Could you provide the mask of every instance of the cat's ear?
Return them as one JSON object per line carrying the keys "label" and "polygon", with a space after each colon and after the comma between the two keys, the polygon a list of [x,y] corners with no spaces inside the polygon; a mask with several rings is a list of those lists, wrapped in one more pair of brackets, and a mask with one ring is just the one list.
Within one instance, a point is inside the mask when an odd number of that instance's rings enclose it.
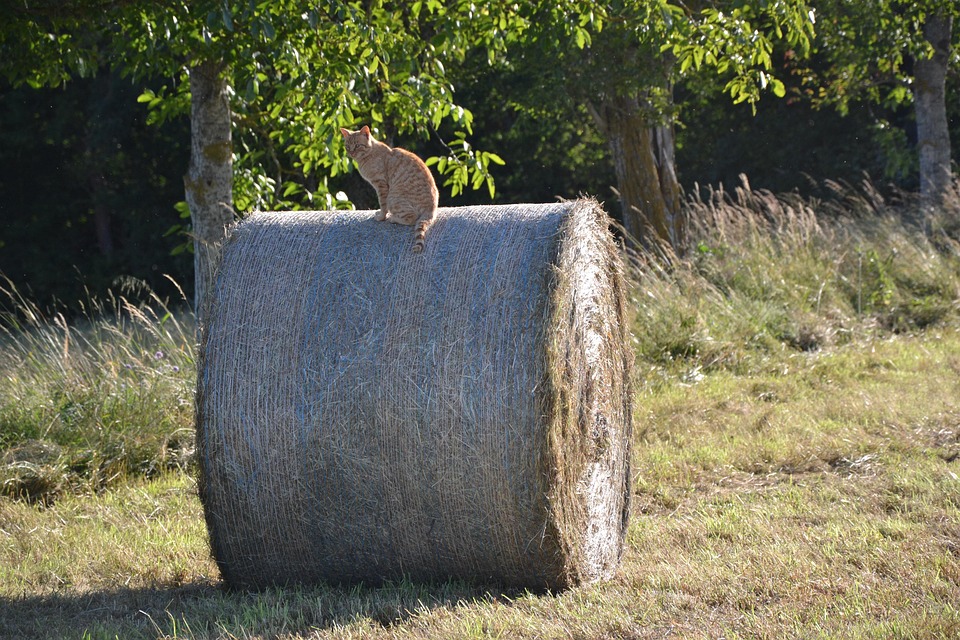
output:
{"label": "cat's ear", "polygon": [[364,125],[360,131],[362,133],[368,135],[371,133],[369,127],[366,125]]}
{"label": "cat's ear", "polygon": [[350,131],[344,128],[341,128],[340,130],[342,134],[345,139],[349,137]]}

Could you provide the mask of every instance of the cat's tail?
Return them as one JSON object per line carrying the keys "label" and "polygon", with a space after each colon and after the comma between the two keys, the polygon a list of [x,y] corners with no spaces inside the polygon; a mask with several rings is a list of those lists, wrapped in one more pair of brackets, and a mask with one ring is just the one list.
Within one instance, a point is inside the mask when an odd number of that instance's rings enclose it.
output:
{"label": "cat's tail", "polygon": [[427,231],[434,221],[434,217],[432,216],[428,218],[422,218],[418,220],[415,226],[416,232],[414,243],[412,249],[414,253],[421,253],[425,246],[425,239]]}

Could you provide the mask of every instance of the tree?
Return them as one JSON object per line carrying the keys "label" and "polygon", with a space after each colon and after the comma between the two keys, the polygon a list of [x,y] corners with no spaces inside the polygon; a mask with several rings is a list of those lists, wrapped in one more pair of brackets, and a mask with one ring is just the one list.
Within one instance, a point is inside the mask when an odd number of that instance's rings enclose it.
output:
{"label": "tree", "polygon": [[[953,16],[946,13],[946,8],[925,17],[922,28],[923,36],[931,50],[917,59],[914,66],[915,84],[914,93],[917,127],[921,197],[930,204],[939,205],[952,183],[951,148],[946,110],[946,77],[949,64],[951,35]],[[957,4],[951,3],[955,10]]]}
{"label": "tree", "polygon": [[929,204],[937,205],[952,184],[951,150],[947,117],[945,82],[950,63],[956,61],[951,52],[954,18],[960,15],[960,5],[951,0],[924,0],[917,2],[898,0],[882,0],[866,3],[851,3],[838,0],[817,0],[815,5],[821,17],[814,55],[826,62],[824,72],[818,74],[806,68],[807,83],[815,90],[814,103],[820,105],[831,105],[845,113],[852,101],[863,100],[887,106],[912,105],[916,119],[921,198]]}
{"label": "tree", "polygon": [[[218,0],[191,2],[87,2],[67,3],[75,9],[64,14],[61,3],[50,3],[44,16],[55,28],[34,28],[37,36],[49,32],[55,55],[33,71],[38,81],[61,82],[71,69],[89,68],[106,59],[133,75],[173,78],[169,88],[141,96],[160,119],[191,111],[194,142],[186,186],[197,260],[196,299],[201,300],[230,209],[323,197],[332,202],[325,178],[347,170],[348,160],[335,141],[337,126],[353,124],[359,113],[385,133],[435,133],[446,120],[455,130],[445,155],[432,159],[455,194],[466,186],[494,188],[486,167],[501,160],[496,155],[473,150],[466,139],[471,127],[472,113],[456,104],[444,64],[461,60],[471,48],[484,48],[494,61],[512,44],[537,64],[548,63],[543,73],[586,109],[606,138],[616,169],[625,229],[650,247],[664,242],[682,254],[687,236],[675,173],[673,83],[710,66],[733,77],[727,86],[735,100],[757,100],[762,87],[783,88],[770,73],[772,39],[782,36],[803,47],[810,33],[810,20],[802,0],[742,1],[681,5],[662,0],[629,1],[569,0],[557,3],[492,1],[479,6],[467,0],[415,2],[399,7],[381,0],[324,3],[306,8],[290,0],[228,3]],[[92,30],[110,45],[84,46],[82,35]],[[232,175],[233,193],[223,187]]]}
{"label": "tree", "polygon": [[[135,77],[171,77],[170,86],[141,95],[159,121],[190,111],[192,137],[190,166],[184,180],[195,254],[195,308],[200,316],[218,250],[239,199],[245,209],[289,201],[294,195],[307,204],[319,196],[331,203],[325,176],[310,175],[319,170],[333,176],[349,167],[345,152],[334,142],[339,125],[352,125],[361,114],[380,130],[427,135],[448,120],[458,132],[446,156],[435,160],[453,191],[493,184],[485,167],[500,160],[496,155],[473,150],[467,141],[473,115],[453,101],[453,87],[445,75],[443,59],[461,57],[466,46],[482,41],[493,47],[509,20],[498,2],[483,10],[468,2],[442,3],[432,0],[401,7],[378,0],[321,3],[308,6],[289,0],[226,3],[222,0],[130,2],[86,0],[69,3],[14,4],[13,19],[0,28],[0,53],[8,54],[2,68],[14,82],[57,86],[75,73],[88,74],[106,63]],[[236,131],[260,143],[236,150]],[[295,168],[283,166],[281,157],[295,157]],[[293,172],[302,180],[288,180]]]}
{"label": "tree", "polygon": [[726,88],[735,102],[756,102],[764,88],[783,96],[784,86],[773,74],[772,44],[778,38],[804,49],[812,36],[813,16],[801,0],[674,3],[667,0],[600,2],[571,0],[562,4],[529,4],[528,28],[520,35],[506,64],[508,71],[533,66],[538,81],[526,96],[524,108],[541,108],[545,95],[582,104],[605,139],[615,168],[622,223],[627,236],[650,248],[665,245],[681,255],[686,247],[687,225],[676,174],[674,126],[679,112],[672,95],[676,82],[691,81],[698,74],[713,70],[730,77]]}

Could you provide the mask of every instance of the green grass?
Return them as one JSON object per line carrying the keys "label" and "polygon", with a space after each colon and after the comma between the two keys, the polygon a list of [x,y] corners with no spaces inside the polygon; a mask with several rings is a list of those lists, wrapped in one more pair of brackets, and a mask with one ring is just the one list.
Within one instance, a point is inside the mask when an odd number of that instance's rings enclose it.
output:
{"label": "green grass", "polygon": [[62,314],[45,315],[38,306],[24,299],[8,282],[0,293],[0,369],[0,494],[49,505],[64,493],[89,493],[103,490],[131,476],[150,476],[171,468],[188,466],[193,447],[193,330],[191,321],[181,322],[164,302],[149,294],[146,303],[133,305],[122,296],[88,304],[86,315],[69,324]]}
{"label": "green grass", "polygon": [[[665,269],[651,263],[639,266],[635,286],[637,373],[634,457],[634,507],[623,564],[613,580],[556,594],[504,593],[491,585],[398,583],[379,588],[320,586],[237,593],[222,589],[212,560],[185,444],[174,447],[177,462],[170,464],[170,438],[191,426],[192,367],[192,335],[153,303],[154,312],[125,311],[66,330],[55,318],[9,336],[0,356],[3,473],[19,478],[9,452],[55,444],[50,464],[66,477],[47,494],[8,490],[0,500],[0,637],[73,638],[943,638],[960,637],[960,264],[954,241],[935,218],[913,223],[866,191],[799,213],[799,202],[743,191],[701,217],[694,256]],[[114,480],[102,483],[88,465],[73,469],[68,461],[104,444],[142,452],[112,470]],[[63,417],[66,393],[76,402],[87,397],[80,420]],[[69,364],[60,357],[66,331],[71,335]]]}

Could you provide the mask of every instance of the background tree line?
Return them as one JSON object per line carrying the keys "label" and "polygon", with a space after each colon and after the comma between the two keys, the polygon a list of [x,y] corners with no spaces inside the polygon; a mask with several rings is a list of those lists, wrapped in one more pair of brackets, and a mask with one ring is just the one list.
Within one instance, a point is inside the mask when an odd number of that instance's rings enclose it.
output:
{"label": "background tree line", "polygon": [[[359,207],[376,207],[374,195],[350,168],[336,135],[337,127],[371,123],[384,137],[429,157],[446,184],[440,204],[535,201],[595,193],[638,242],[684,250],[685,225],[682,192],[700,184],[732,186],[744,172],[755,187],[815,193],[822,179],[858,181],[864,173],[880,184],[933,193],[944,185],[921,181],[921,165],[941,166],[960,127],[954,3],[939,0],[853,4],[837,0],[725,1],[674,4],[665,0],[530,2],[357,2],[33,2],[5,1],[0,42],[0,197],[0,271],[41,299],[77,300],[85,287],[99,292],[124,274],[144,279],[161,292],[171,292],[163,274],[170,274],[191,293],[202,286],[205,256],[231,218],[255,209],[344,207],[343,192]],[[943,73],[942,129],[918,122],[916,107],[936,99],[937,73]]]}

